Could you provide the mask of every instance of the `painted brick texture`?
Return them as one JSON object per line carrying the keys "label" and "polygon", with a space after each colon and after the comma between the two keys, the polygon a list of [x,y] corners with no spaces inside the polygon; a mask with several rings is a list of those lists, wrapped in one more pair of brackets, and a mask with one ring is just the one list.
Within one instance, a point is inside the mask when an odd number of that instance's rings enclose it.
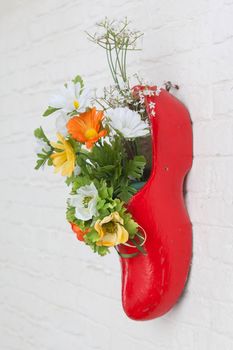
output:
{"label": "painted brick texture", "polygon": [[[233,79],[233,0],[168,0],[164,1],[146,0],[42,0],[38,1],[20,0],[9,0],[0,2],[0,350],[126,350],[233,350],[233,231]],[[192,170],[186,181],[186,201],[193,225],[194,245],[192,269],[190,279],[182,299],[173,310],[162,318],[147,322],[135,322],[126,318],[121,307],[121,280],[118,259],[114,253],[106,258],[95,256],[87,248],[76,241],[65,220],[65,199],[68,193],[61,177],[50,170],[37,172],[33,170],[35,160],[33,130],[40,124],[52,134],[55,119],[42,120],[41,115],[52,92],[67,80],[78,73],[84,76],[90,87],[101,88],[111,82],[103,52],[87,40],[84,30],[92,30],[94,23],[105,16],[121,18],[127,15],[132,22],[132,26],[144,31],[143,50],[129,59],[129,73],[137,72],[151,82],[160,83],[169,80],[180,85],[180,90],[174,93],[189,107],[193,123],[194,137],[194,162]]]}

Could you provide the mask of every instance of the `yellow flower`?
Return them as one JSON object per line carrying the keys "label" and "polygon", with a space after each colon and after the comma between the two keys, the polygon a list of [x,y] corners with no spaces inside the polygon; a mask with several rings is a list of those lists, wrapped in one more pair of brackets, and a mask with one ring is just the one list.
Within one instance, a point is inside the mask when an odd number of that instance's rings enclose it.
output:
{"label": "yellow flower", "polygon": [[101,246],[108,246],[106,247],[114,246],[121,243],[125,243],[129,238],[129,235],[126,229],[124,228],[123,223],[124,223],[118,212],[113,212],[113,213],[101,220],[97,220],[94,226],[95,230],[99,233],[100,237],[98,241],[97,240],[96,245]]}
{"label": "yellow flower", "polygon": [[70,143],[67,141],[65,139],[60,133],[57,133],[57,137],[59,141],[60,142],[50,142],[52,146],[53,147],[57,149],[58,151],[54,153],[50,156],[52,160],[53,164],[55,168],[55,173],[61,171],[62,176],[71,176],[72,172],[74,171],[75,165],[75,153]]}

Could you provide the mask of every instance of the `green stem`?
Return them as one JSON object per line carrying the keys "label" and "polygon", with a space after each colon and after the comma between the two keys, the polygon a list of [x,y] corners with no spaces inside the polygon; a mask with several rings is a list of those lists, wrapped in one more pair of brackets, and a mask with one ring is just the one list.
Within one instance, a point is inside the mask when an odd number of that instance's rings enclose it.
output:
{"label": "green stem", "polygon": [[111,61],[113,72],[114,70],[115,80],[116,84],[119,91],[120,93],[121,91],[119,81],[117,76],[117,72],[114,67],[112,53],[112,51],[110,51],[109,53],[110,59],[110,63]]}
{"label": "green stem", "polygon": [[125,77],[127,77],[126,70],[126,61],[127,57],[128,43],[128,39],[126,42],[124,53],[124,63],[123,64]]}
{"label": "green stem", "polygon": [[110,71],[114,81],[116,84],[116,81],[115,74],[114,74],[110,60],[109,53],[108,55],[108,50],[106,50],[106,54],[109,68],[110,68]]}
{"label": "green stem", "polygon": [[115,45],[116,60],[116,65],[118,65],[121,75],[122,80],[125,82],[125,80],[123,68],[119,58],[119,53],[121,50],[121,48],[118,49],[118,51]]}

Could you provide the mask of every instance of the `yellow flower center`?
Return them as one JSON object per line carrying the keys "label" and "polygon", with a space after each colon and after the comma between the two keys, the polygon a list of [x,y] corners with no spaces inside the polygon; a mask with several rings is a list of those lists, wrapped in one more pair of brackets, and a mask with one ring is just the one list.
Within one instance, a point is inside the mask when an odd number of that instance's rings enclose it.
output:
{"label": "yellow flower center", "polygon": [[111,221],[112,222],[109,222],[105,224],[102,225],[103,230],[105,234],[111,234],[116,233],[117,229],[116,225],[115,223]]}
{"label": "yellow flower center", "polygon": [[93,197],[91,196],[86,196],[83,200],[83,204],[85,208],[88,208],[88,205],[90,201],[91,201]]}
{"label": "yellow flower center", "polygon": [[98,136],[98,135],[97,131],[93,128],[89,128],[85,133],[85,137],[88,139],[91,139],[97,136]]}
{"label": "yellow flower center", "polygon": [[77,109],[79,108],[79,102],[75,99],[73,102],[73,104],[76,110]]}

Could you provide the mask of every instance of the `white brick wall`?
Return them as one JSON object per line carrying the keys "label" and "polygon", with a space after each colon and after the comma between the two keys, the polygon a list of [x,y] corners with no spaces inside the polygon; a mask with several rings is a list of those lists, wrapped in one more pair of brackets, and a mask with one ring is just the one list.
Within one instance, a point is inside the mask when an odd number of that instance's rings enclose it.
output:
{"label": "white brick wall", "polygon": [[[121,349],[146,350],[233,350],[233,206],[233,121],[232,117],[233,71],[233,0],[227,0],[94,0],[90,1],[80,0],[1,0],[0,6],[0,228],[0,350],[117,350]],[[32,169],[35,161],[32,131],[39,125],[53,127],[53,118],[43,120],[40,116],[46,105],[51,92],[66,80],[71,78],[77,73],[83,74],[90,86],[104,87],[110,80],[103,53],[86,39],[84,30],[90,30],[95,22],[112,14],[119,18],[127,15],[132,21],[134,26],[145,32],[144,50],[130,59],[130,72],[140,72],[147,80],[159,83],[169,79],[181,86],[177,96],[186,103],[191,113],[194,129],[194,164],[186,184],[188,209],[193,223],[194,251],[192,271],[188,286],[180,303],[167,316],[148,322],[135,322],[127,319],[122,310],[120,296],[120,273],[117,255],[113,254],[105,258],[94,256],[87,248],[76,241],[65,221],[65,199],[67,192],[62,177],[53,175],[52,171],[36,172]]]}

